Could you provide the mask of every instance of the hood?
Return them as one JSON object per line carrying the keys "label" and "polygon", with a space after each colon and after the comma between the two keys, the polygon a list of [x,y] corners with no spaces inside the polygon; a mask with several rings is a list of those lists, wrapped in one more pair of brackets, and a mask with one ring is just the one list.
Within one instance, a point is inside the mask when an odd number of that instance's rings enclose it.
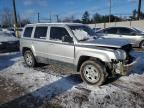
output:
{"label": "hood", "polygon": [[129,44],[130,43],[126,40],[120,39],[113,39],[103,38],[99,38],[95,40],[86,41],[79,43],[82,45],[89,45],[87,46],[91,45],[94,46],[92,45],[99,47],[103,47],[116,48],[120,48],[124,46]]}

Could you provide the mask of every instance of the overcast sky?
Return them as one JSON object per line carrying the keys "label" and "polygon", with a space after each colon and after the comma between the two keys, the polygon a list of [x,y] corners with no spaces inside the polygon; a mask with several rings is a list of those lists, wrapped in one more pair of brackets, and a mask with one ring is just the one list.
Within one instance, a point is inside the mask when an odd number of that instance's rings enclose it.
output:
{"label": "overcast sky", "polygon": [[[36,20],[37,14],[35,13],[40,13],[41,18],[49,18],[49,14],[53,15],[51,16],[53,17],[58,14],[61,18],[74,15],[76,19],[77,18],[80,18],[84,12],[85,10],[89,11],[91,15],[97,12],[104,15],[107,14],[108,14],[109,0],[16,0],[16,7],[19,14],[24,18],[24,17],[28,17],[32,19]],[[138,0],[112,0],[112,14],[119,15],[119,14],[124,15],[131,14],[132,12],[132,10],[137,9],[138,4]],[[1,12],[4,8],[8,8],[12,9],[12,0],[0,0],[0,8]],[[144,0],[142,0],[142,10],[144,13]]]}

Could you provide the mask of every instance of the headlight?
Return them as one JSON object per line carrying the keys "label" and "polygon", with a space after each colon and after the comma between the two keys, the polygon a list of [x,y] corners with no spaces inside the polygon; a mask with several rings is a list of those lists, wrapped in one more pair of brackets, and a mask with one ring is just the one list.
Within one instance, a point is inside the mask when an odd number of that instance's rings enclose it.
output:
{"label": "headlight", "polygon": [[115,50],[116,57],[121,60],[122,60],[126,59],[127,55],[125,51],[121,49],[116,49],[118,50]]}

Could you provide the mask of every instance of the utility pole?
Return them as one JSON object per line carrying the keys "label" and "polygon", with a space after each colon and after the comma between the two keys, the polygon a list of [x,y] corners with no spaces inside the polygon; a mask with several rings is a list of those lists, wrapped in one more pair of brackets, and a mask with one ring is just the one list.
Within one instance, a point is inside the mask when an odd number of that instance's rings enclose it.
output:
{"label": "utility pole", "polygon": [[141,0],[139,0],[138,7],[138,14],[137,18],[139,21],[141,14]]}
{"label": "utility pole", "polygon": [[19,34],[17,30],[18,26],[17,19],[16,9],[15,0],[13,0],[13,8],[14,20],[14,27],[16,34],[17,38],[19,35]]}
{"label": "utility pole", "polygon": [[40,13],[38,11],[37,16],[37,22],[40,23]]}
{"label": "utility pole", "polygon": [[50,11],[50,15],[49,13],[50,17],[49,20],[51,24],[52,20],[52,16]]}
{"label": "utility pole", "polygon": [[109,0],[109,24],[111,21],[111,0]]}
{"label": "utility pole", "polygon": [[56,15],[56,19],[58,23],[59,21],[59,15]]}

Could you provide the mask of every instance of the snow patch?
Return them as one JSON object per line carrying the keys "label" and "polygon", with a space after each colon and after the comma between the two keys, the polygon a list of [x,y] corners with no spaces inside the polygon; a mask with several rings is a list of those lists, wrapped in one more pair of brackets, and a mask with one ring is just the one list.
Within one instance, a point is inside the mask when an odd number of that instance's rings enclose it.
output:
{"label": "snow patch", "polygon": [[0,42],[15,41],[18,41],[19,39],[15,37],[11,34],[4,32],[0,32]]}
{"label": "snow patch", "polygon": [[79,29],[75,30],[72,30],[74,34],[77,38],[79,40],[89,39],[90,36],[89,36],[87,32],[83,30],[77,30]]}
{"label": "snow patch", "polygon": [[[3,61],[2,63],[0,60],[0,65],[6,62],[8,58],[8,61],[13,61],[15,62],[6,68],[0,71],[0,76],[10,79],[17,83],[26,89],[28,93],[32,94],[32,95],[41,99],[46,100],[52,101],[59,104],[64,107],[71,107],[80,108],[95,107],[97,106],[99,108],[104,107],[113,108],[128,107],[130,108],[141,107],[144,105],[143,101],[144,97],[144,91],[143,93],[144,87],[144,83],[143,85],[144,77],[144,70],[140,69],[142,74],[137,73],[137,69],[136,67],[133,74],[132,72],[129,76],[125,76],[121,77],[115,81],[100,87],[91,86],[81,82],[77,81],[76,77],[73,77],[73,75],[63,75],[59,76],[46,73],[39,71],[36,70],[32,68],[28,68],[23,62],[24,62],[20,55],[17,55],[13,57],[14,54],[6,53],[8,54],[0,55],[0,56]],[[142,58],[139,65],[139,68],[142,68],[144,63],[143,60],[142,53],[133,52],[133,53],[136,57],[141,56]]]}

